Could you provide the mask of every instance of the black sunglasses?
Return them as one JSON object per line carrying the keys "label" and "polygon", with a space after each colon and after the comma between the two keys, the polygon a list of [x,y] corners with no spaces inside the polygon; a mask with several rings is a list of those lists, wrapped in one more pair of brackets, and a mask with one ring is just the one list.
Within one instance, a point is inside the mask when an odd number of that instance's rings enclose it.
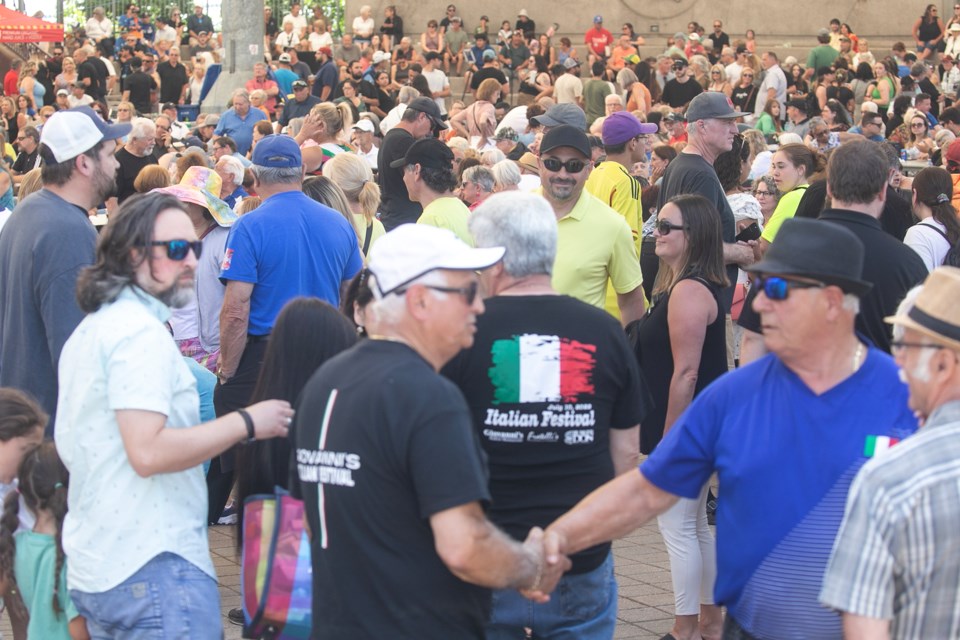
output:
{"label": "black sunglasses", "polygon": [[[447,287],[425,284],[423,286],[429,289],[446,293],[455,293],[461,295],[468,306],[473,305],[479,290],[479,284],[476,280],[465,287]],[[408,288],[403,288],[395,291],[396,294],[401,295],[407,292]]]}
{"label": "black sunglasses", "polygon": [[180,239],[179,240],[159,241],[151,241],[148,246],[157,246],[166,247],[167,257],[172,260],[177,261],[183,261],[187,256],[189,251],[192,249],[196,258],[199,259],[202,253],[203,246],[201,241],[191,241]]}
{"label": "black sunglasses", "polygon": [[543,165],[548,171],[556,173],[560,171],[561,167],[571,174],[576,174],[582,172],[586,165],[586,162],[578,159],[573,159],[563,162],[555,158],[546,158],[542,160]]}
{"label": "black sunglasses", "polygon": [[656,225],[656,230],[660,236],[666,236],[675,230],[681,231],[690,229],[688,225],[675,225],[666,220],[659,220]]}
{"label": "black sunglasses", "polygon": [[752,279],[753,286],[761,288],[768,299],[776,301],[786,300],[789,295],[790,290],[795,289],[822,288],[828,286],[824,283],[818,282],[805,282],[787,279],[780,277],[769,277],[757,276]]}

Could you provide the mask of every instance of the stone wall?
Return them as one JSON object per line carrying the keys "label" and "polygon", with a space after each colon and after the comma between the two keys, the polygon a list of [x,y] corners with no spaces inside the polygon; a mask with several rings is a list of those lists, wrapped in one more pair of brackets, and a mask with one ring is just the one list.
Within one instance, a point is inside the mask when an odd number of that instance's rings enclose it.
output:
{"label": "stone wall", "polygon": [[[632,23],[636,32],[646,38],[649,45],[659,49],[668,34],[686,30],[688,21],[696,20],[710,32],[714,18],[722,20],[726,31],[734,39],[742,37],[747,29],[754,29],[762,45],[787,48],[815,46],[815,32],[835,17],[851,26],[856,34],[886,42],[902,39],[909,44],[912,24],[923,11],[925,3],[906,3],[901,0],[802,0],[791,2],[780,0],[731,0],[727,2],[705,2],[701,0],[592,0],[588,2],[536,0],[469,2],[453,0],[469,31],[473,29],[481,15],[489,16],[491,32],[495,33],[504,19],[515,22],[517,10],[526,9],[541,33],[553,22],[559,23],[558,33],[570,36],[575,44],[582,44],[583,33],[590,27],[594,14],[602,14],[606,28],[617,36],[624,21]],[[385,5],[396,4],[407,34],[417,41],[428,19],[442,19],[447,2],[412,3],[376,0],[346,0],[346,27],[348,31],[363,4],[370,4],[379,25]],[[952,3],[941,3],[941,16],[946,20],[952,13]]]}

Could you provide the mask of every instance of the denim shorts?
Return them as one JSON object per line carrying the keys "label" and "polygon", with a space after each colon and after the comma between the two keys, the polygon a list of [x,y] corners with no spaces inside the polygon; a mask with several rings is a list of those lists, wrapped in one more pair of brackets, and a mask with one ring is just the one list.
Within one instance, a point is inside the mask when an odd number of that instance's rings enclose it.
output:
{"label": "denim shorts", "polygon": [[493,608],[490,621],[487,627],[486,640],[521,640],[526,637],[524,627],[533,630],[533,638],[557,640],[610,640],[615,633],[618,596],[617,584],[615,580],[612,552],[608,554],[603,563],[592,571],[583,574],[565,575],[560,581],[546,604],[536,604],[528,600],[514,590],[496,590],[493,594]]}
{"label": "denim shorts", "polygon": [[193,640],[219,640],[223,638],[223,631],[219,595],[216,580],[180,556],[166,552],[155,557],[120,585],[102,593],[87,593],[70,589],[70,595],[79,612],[85,619],[91,638],[97,640],[120,638],[127,640],[177,640],[189,638]]}

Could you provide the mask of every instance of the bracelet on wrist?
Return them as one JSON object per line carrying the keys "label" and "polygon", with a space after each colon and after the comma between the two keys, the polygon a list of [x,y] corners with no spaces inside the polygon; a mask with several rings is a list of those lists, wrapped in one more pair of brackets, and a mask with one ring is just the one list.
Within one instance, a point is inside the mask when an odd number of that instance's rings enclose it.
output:
{"label": "bracelet on wrist", "polygon": [[242,409],[238,409],[237,412],[243,420],[245,424],[247,433],[247,442],[255,440],[255,434],[254,423],[251,416],[246,410]]}

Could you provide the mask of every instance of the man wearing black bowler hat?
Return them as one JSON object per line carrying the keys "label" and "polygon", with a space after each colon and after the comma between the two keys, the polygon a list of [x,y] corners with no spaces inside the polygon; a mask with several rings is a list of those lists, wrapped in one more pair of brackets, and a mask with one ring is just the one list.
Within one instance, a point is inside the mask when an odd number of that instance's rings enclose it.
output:
{"label": "man wearing black bowler hat", "polygon": [[765,259],[750,268],[758,294],[755,301],[770,354],[717,380],[693,402],[641,467],[608,483],[548,527],[559,547],[548,551],[548,563],[554,552],[568,554],[626,534],[674,504],[679,497],[695,498],[713,473],[718,473],[723,502],[717,512],[717,580],[714,588],[716,604],[728,607],[723,638],[842,639],[840,616],[819,606],[818,597],[822,578],[843,513],[844,500],[856,471],[881,448],[875,445],[909,436],[918,427],[893,360],[855,334],[853,322],[861,299],[872,286],[861,278],[864,247],[853,233],[836,224],[815,220],[789,219]]}

